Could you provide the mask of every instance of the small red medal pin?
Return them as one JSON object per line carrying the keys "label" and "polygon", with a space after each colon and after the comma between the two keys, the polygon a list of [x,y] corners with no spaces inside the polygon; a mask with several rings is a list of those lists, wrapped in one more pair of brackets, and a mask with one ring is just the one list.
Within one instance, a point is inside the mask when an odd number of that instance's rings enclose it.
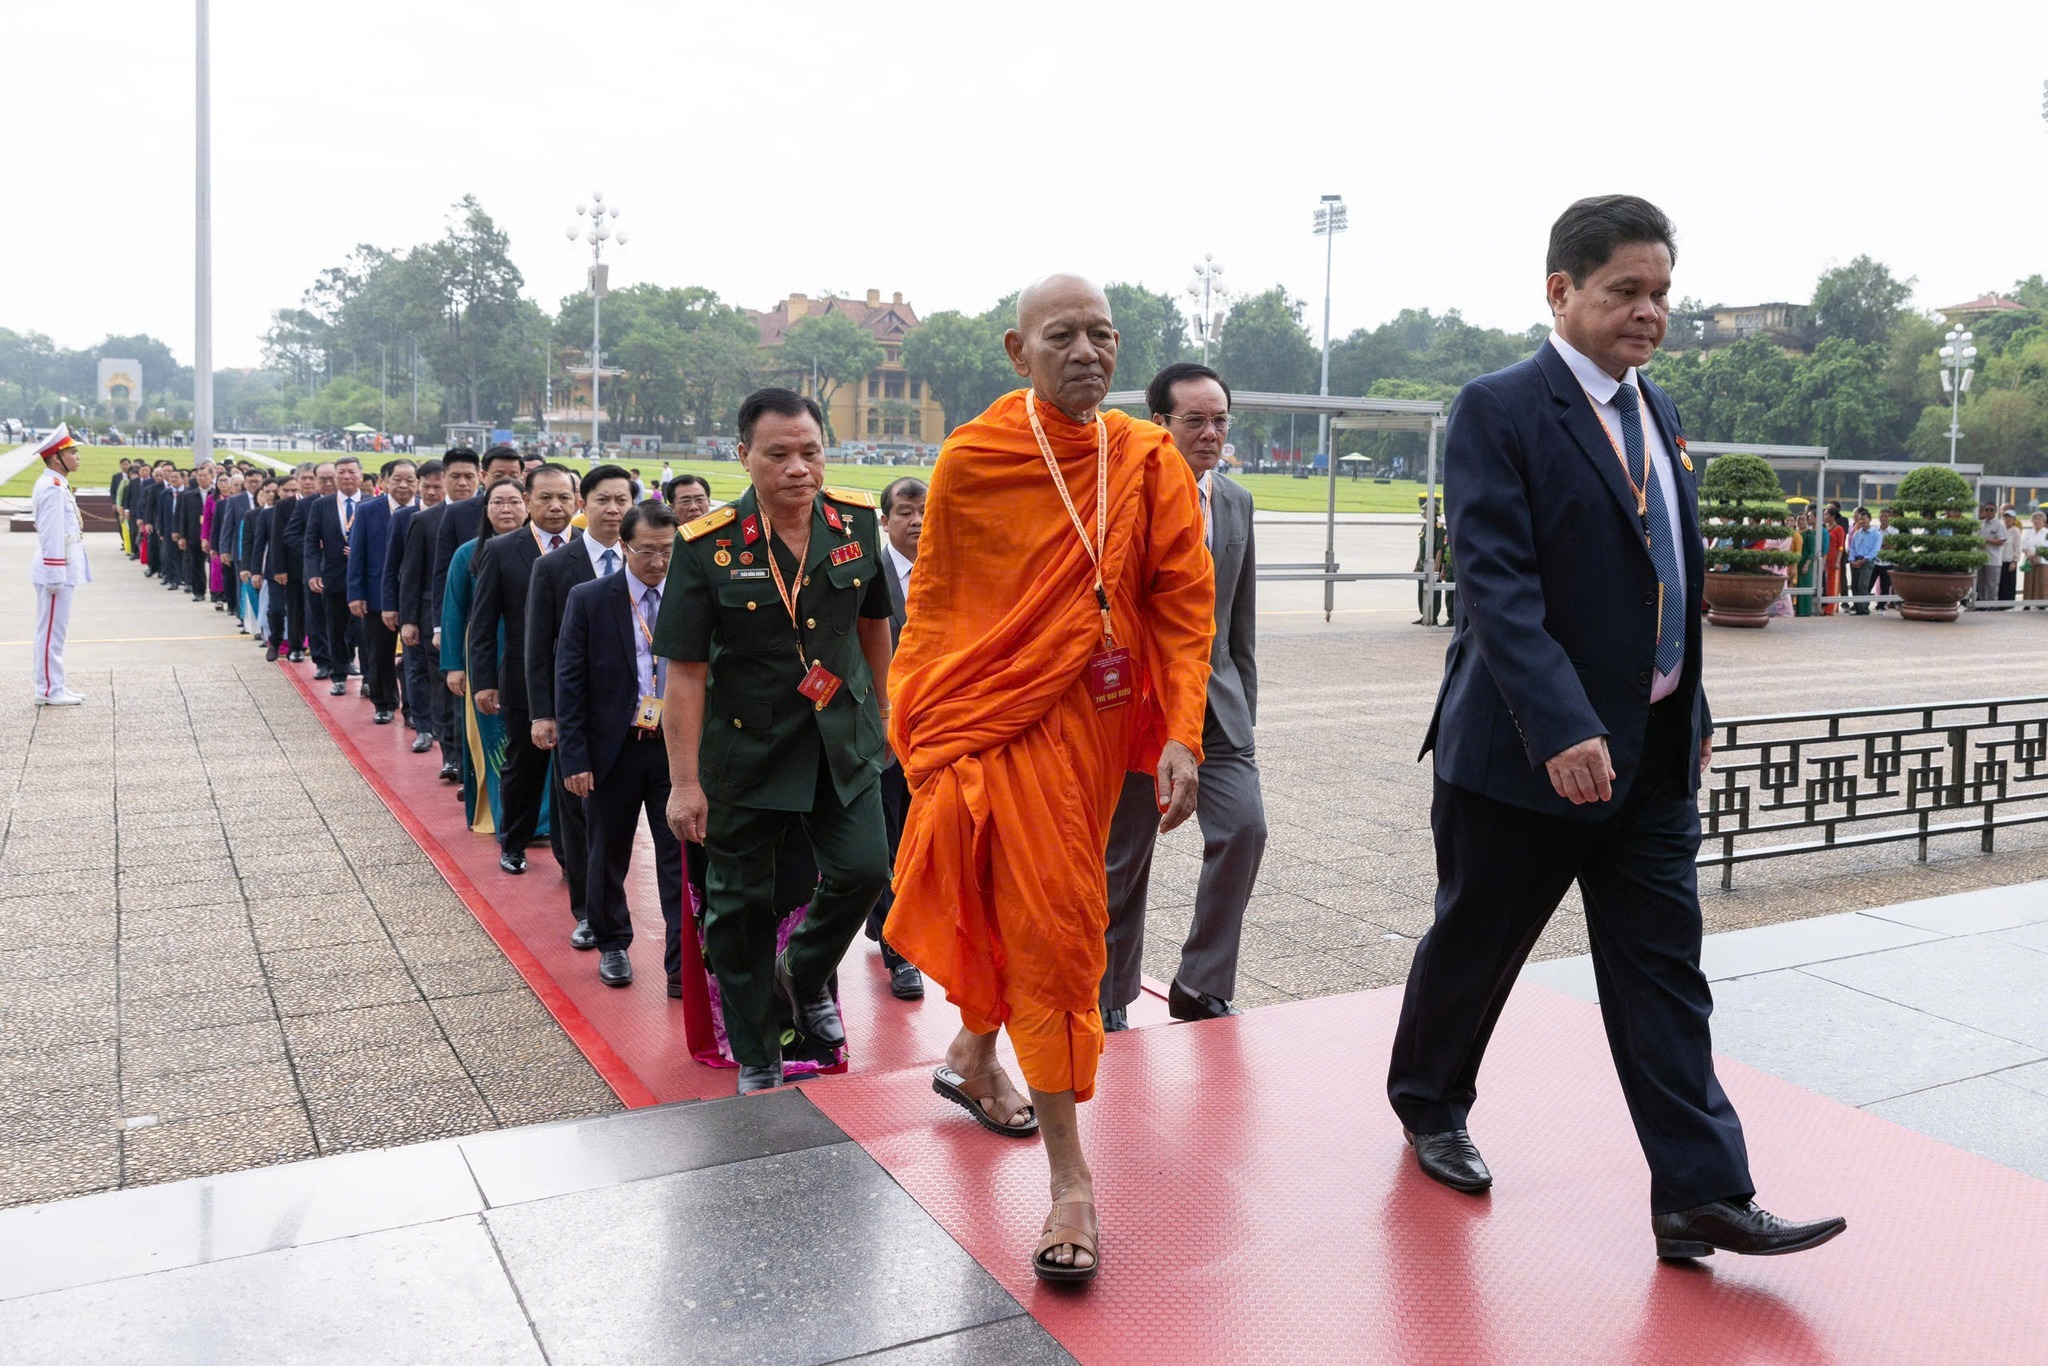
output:
{"label": "small red medal pin", "polygon": [[1694,472],[1694,465],[1690,458],[1686,442],[1683,437],[1677,437],[1676,442],[1681,462],[1685,470],[1689,473]]}

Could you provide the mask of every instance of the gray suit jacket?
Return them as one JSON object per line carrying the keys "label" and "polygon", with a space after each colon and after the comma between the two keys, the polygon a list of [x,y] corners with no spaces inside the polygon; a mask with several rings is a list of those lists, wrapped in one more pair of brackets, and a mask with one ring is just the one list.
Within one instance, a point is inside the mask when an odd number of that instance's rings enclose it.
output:
{"label": "gray suit jacket", "polygon": [[1218,472],[1212,476],[1211,515],[1213,523],[1212,552],[1216,576],[1216,626],[1211,655],[1212,673],[1208,689],[1204,749],[1215,749],[1220,738],[1231,750],[1252,750],[1257,703],[1254,517],[1253,495]]}

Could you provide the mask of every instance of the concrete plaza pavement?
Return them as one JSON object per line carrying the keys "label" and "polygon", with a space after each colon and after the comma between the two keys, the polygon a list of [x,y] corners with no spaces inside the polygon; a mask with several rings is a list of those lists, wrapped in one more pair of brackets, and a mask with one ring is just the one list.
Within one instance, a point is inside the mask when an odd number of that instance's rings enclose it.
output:
{"label": "concrete plaza pavement", "polygon": [[[70,657],[74,685],[92,700],[75,710],[28,706],[29,536],[0,536],[0,667],[0,781],[7,793],[0,876],[0,1205],[609,1111],[618,1103],[329,738],[290,682],[222,614],[145,581],[105,535],[91,538],[99,582],[79,592]],[[1412,627],[1412,584],[1344,585],[1335,625],[1321,622],[1321,585],[1273,584],[1262,590],[1260,756],[1272,840],[1245,931],[1238,1002],[1248,1007],[1398,983],[1429,917],[1435,877],[1428,831],[1429,769],[1415,760],[1450,632]],[[2048,648],[2048,614],[1988,614],[1937,627],[1878,617],[1775,622],[1766,632],[1709,631],[1706,676],[1720,717],[2032,692],[2024,663]],[[1902,845],[1748,865],[1704,902],[1709,931],[1739,929],[2048,878],[2048,831],[2003,833],[1993,856],[1961,837],[1938,841],[1924,866]],[[1169,978],[1190,917],[1202,843],[1194,824],[1161,841],[1148,926],[1147,971]],[[1414,530],[1369,523],[1340,527],[1340,559],[1392,571],[1412,563]],[[1260,556],[1270,562],[1319,558],[1322,528],[1298,522],[1261,523]],[[1538,945],[1539,960],[1584,953],[1584,918],[1570,901]]]}

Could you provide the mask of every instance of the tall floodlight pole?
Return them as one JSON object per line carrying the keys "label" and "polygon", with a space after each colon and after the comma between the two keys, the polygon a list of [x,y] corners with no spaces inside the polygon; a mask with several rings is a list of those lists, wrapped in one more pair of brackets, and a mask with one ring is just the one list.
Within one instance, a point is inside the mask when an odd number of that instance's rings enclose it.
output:
{"label": "tall floodlight pole", "polygon": [[[1323,236],[1326,242],[1326,282],[1319,395],[1325,398],[1329,395],[1329,370],[1333,253],[1334,236],[1347,228],[1347,211],[1340,195],[1325,194],[1314,214],[1314,235]],[[1336,462],[1331,446],[1331,415],[1325,410],[1320,416],[1319,437],[1321,452],[1327,466],[1328,488],[1325,573],[1333,576],[1337,569],[1334,549],[1336,500]],[[1325,605],[1326,623],[1331,619],[1334,609],[1334,579],[1325,577]]]}
{"label": "tall floodlight pole", "polygon": [[1207,366],[1215,329],[1212,299],[1216,281],[1225,269],[1215,262],[1212,255],[1205,254],[1202,260],[1193,267],[1195,279],[1186,289],[1191,300],[1199,300],[1200,312],[1195,321],[1200,340],[1202,363]]}
{"label": "tall floodlight pole", "polygon": [[[601,299],[608,290],[607,273],[602,261],[603,244],[614,236],[609,220],[615,220],[621,212],[616,203],[606,206],[601,191],[594,191],[589,206],[579,202],[575,207],[578,215],[589,219],[588,228],[579,232],[577,225],[569,225],[567,236],[572,241],[581,236],[592,247],[592,263],[589,269],[589,283],[593,306],[593,341],[591,352],[592,439],[589,456],[594,462],[602,452],[600,423]],[[629,239],[629,234],[619,230],[617,240],[622,247]]]}
{"label": "tall floodlight pole", "polygon": [[196,28],[195,71],[195,333],[193,443],[195,464],[210,460],[214,441],[214,413],[211,350],[211,291],[210,78],[209,0],[195,0]]}
{"label": "tall floodlight pole", "polygon": [[387,395],[388,389],[387,344],[380,341],[379,345],[380,355],[380,416],[379,431],[380,435],[385,434],[388,428],[387,405]]}
{"label": "tall floodlight pole", "polygon": [[412,425],[408,435],[416,442],[418,430],[418,403],[419,399],[417,377],[417,336],[409,333],[409,373],[411,378],[412,396]]}
{"label": "tall floodlight pole", "polygon": [[1974,372],[1972,364],[1979,351],[1972,343],[1973,333],[1960,328],[1952,328],[1944,335],[1943,342],[1937,353],[1941,361],[1941,380],[1943,388],[1952,397],[1952,421],[1948,432],[1951,466],[1957,462],[1957,443],[1962,435],[1959,425],[1960,396],[1967,390]]}

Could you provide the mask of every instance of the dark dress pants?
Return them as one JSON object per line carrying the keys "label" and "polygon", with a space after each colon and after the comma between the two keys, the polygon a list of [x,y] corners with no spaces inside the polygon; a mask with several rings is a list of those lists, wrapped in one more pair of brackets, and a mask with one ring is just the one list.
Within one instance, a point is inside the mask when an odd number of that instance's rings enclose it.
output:
{"label": "dark dress pants", "polygon": [[549,778],[549,752],[532,745],[530,716],[522,709],[503,708],[501,712],[505,728],[505,752],[500,774],[500,796],[504,819],[499,841],[505,852],[523,853],[536,837],[542,800]]}
{"label": "dark dress pants", "polygon": [[567,881],[572,915],[579,922],[588,915],[588,885],[587,870],[590,864],[590,842],[588,834],[586,801],[565,789],[560,763],[554,763],[549,768],[550,814],[550,846]]}
{"label": "dark dress pants", "polygon": [[305,618],[308,651],[316,666],[332,669],[332,659],[328,642],[328,621],[325,600],[322,595],[315,593],[303,574],[295,572],[293,576],[294,586],[299,595]]}
{"label": "dark dress pants", "polygon": [[396,633],[385,626],[380,613],[370,610],[358,621],[363,637],[363,690],[378,710],[394,710],[398,704],[396,647],[397,641]]}
{"label": "dark dress pants", "polygon": [[1741,1125],[1714,1072],[1709,1027],[1712,999],[1699,963],[1702,929],[1694,861],[1701,838],[1696,802],[1681,780],[1691,742],[1690,720],[1678,707],[1653,707],[1643,769],[1611,818],[1592,822],[1573,821],[1511,806],[1437,780],[1432,810],[1439,879],[1433,927],[1418,944],[1411,967],[1389,1070],[1389,1100],[1406,1128],[1422,1134],[1466,1127],[1485,1048],[1523,963],[1547,921],[1575,879],[1585,906],[1600,1004],[1612,1056],[1651,1175],[1651,1213],[1667,1213],[1753,1194]]}
{"label": "dark dress pants", "polygon": [[[900,843],[906,819],[910,796],[906,778],[900,763],[891,762],[879,777],[889,858],[893,877],[893,866]],[[870,938],[881,941],[883,928],[894,901],[893,886],[885,886],[867,918],[866,931]],[[884,946],[893,966],[896,955]]]}
{"label": "dark dress pants", "polygon": [[625,890],[640,818],[644,812],[652,837],[657,887],[665,929],[664,970],[667,980],[679,980],[681,957],[683,858],[680,843],[667,824],[666,810],[670,789],[666,752],[660,733],[632,731],[603,781],[583,801],[589,835],[585,882],[585,909],[599,950],[626,949],[634,939]]}
{"label": "dark dress pants", "polygon": [[184,572],[186,584],[194,601],[203,601],[207,599],[209,584],[208,557],[197,541],[190,541],[185,554]]}
{"label": "dark dress pants", "polygon": [[707,957],[719,984],[726,1030],[735,1060],[750,1066],[772,1066],[780,1059],[779,1006],[772,975],[780,920],[776,895],[785,832],[798,824],[808,836],[820,878],[804,921],[792,935],[786,952],[793,983],[801,996],[822,990],[890,876],[879,784],[872,784],[843,805],[821,754],[818,787],[810,812],[764,810],[711,801],[705,843],[708,860],[704,935]]}
{"label": "dark dress pants", "polygon": [[355,659],[361,635],[361,625],[349,610],[346,590],[334,591],[329,581],[323,579],[323,592],[321,596],[329,657],[327,663],[333,676],[338,680],[345,679],[347,669]]}
{"label": "dark dress pants", "polygon": [[431,658],[432,648],[424,639],[419,645],[405,647],[401,658],[403,669],[403,699],[406,709],[407,724],[417,732],[438,736],[439,729],[435,698],[437,692],[446,693],[437,667]]}

